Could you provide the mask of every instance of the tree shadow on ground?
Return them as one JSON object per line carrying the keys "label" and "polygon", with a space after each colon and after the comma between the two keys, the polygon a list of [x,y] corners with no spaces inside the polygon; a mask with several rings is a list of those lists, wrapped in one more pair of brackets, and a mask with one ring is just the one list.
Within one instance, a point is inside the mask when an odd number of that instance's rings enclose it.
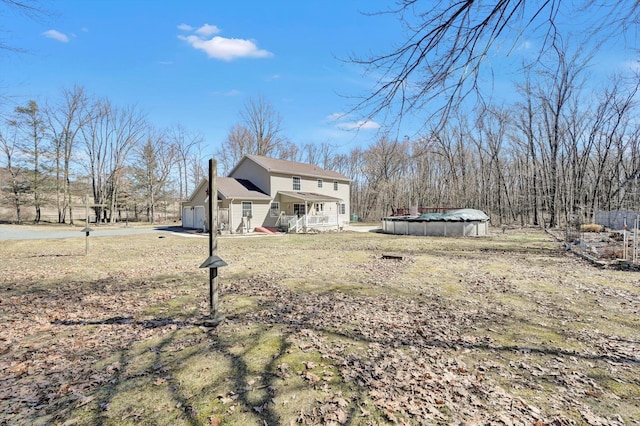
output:
{"label": "tree shadow on ground", "polygon": [[[248,337],[219,338],[220,330],[231,333],[228,322],[193,336],[189,333],[200,328],[203,319],[195,314],[146,317],[139,311],[113,315],[113,310],[94,311],[89,315],[64,317],[64,308],[61,317],[50,322],[54,333],[74,336],[69,340],[103,338],[113,345],[111,352],[104,346],[76,350],[72,347],[61,348],[58,355],[75,360],[84,371],[75,376],[49,376],[50,384],[30,382],[28,369],[4,382],[28,386],[40,395],[29,408],[34,410],[24,416],[34,421],[46,416],[61,421],[71,420],[73,416],[88,417],[92,424],[105,424],[119,421],[108,407],[136,386],[165,386],[171,402],[167,405],[173,419],[192,425],[205,424],[208,415],[215,415],[212,406],[198,399],[194,389],[209,395],[229,385],[238,405],[248,418],[269,425],[284,424],[271,400],[279,395],[275,385],[277,366],[292,347],[289,338],[294,335],[300,337],[300,330],[311,330],[323,336],[330,336],[339,340],[379,346],[382,354],[405,348],[434,349],[455,353],[462,349],[485,352],[530,353],[553,357],[575,357],[583,360],[621,363],[631,368],[639,367],[640,358],[616,353],[579,352],[558,348],[515,345],[496,345],[486,341],[465,341],[463,327],[474,319],[447,315],[447,308],[435,304],[394,297],[381,298],[332,292],[322,293],[299,293],[279,285],[275,279],[270,281],[253,280],[249,286],[239,282],[224,286],[223,298],[236,295],[256,297],[260,303],[252,309],[226,313],[235,324],[254,325],[257,331]],[[213,356],[229,365],[225,374],[212,375],[210,380],[200,387],[182,382],[179,378],[191,363],[201,362],[199,357]],[[277,340],[268,360],[259,366],[263,389],[262,394],[251,394],[246,390],[256,367],[248,364],[247,353],[263,350],[260,338],[275,327],[279,328]],[[96,280],[74,291],[69,287],[59,295],[47,295],[47,302],[64,307],[82,300],[83,295],[104,287],[108,281]],[[69,383],[85,381],[84,397],[93,399],[92,403],[83,398],[70,401],[68,392],[60,392]],[[369,389],[365,386],[353,385],[352,390],[363,399],[367,397]],[[111,365],[94,371],[94,364],[112,356]],[[150,290],[149,279],[129,286]],[[355,416],[357,406],[353,404],[348,407],[352,420]],[[144,299],[140,309],[158,302]],[[445,337],[437,330],[449,327],[451,332]],[[29,356],[35,357],[37,349],[33,349]],[[403,311],[412,309],[415,315]]]}

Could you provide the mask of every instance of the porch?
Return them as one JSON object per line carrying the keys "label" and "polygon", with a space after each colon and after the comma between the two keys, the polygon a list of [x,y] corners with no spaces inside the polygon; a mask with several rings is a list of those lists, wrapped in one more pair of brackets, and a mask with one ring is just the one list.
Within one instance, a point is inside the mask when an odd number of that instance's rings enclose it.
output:
{"label": "porch", "polygon": [[276,227],[291,233],[297,233],[318,232],[332,230],[339,230],[343,228],[344,218],[342,217],[340,207],[343,202],[341,199],[326,195],[306,192],[284,191],[279,191],[276,198],[281,208],[276,224]]}
{"label": "porch", "polygon": [[343,221],[338,216],[328,215],[304,215],[299,217],[296,215],[286,215],[282,214],[277,223],[277,227],[291,233],[299,233],[316,232],[332,230],[339,230],[343,228]]}

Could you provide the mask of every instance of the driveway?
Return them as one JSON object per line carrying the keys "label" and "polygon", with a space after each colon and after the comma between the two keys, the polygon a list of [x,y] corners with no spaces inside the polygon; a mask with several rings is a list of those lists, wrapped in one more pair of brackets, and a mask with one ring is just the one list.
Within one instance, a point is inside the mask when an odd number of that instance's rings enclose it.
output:
{"label": "driveway", "polygon": [[381,228],[380,225],[376,225],[364,224],[363,225],[357,224],[352,224],[347,228],[345,228],[349,231],[360,232],[379,232]]}
{"label": "driveway", "polygon": [[[45,225],[34,226],[24,225],[0,225],[0,241],[7,240],[31,240],[54,239],[77,238],[84,237],[85,233],[81,232],[82,228],[76,227],[53,226]],[[154,233],[169,232],[184,236],[192,236],[201,237],[201,235],[187,233],[183,232],[181,227],[166,226],[148,227],[133,227],[93,226],[90,235],[92,237],[127,235],[134,235]]]}

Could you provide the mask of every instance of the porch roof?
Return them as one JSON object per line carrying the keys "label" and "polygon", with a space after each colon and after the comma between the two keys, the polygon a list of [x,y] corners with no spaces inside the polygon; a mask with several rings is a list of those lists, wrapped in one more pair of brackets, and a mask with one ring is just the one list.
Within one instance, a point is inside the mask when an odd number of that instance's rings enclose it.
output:
{"label": "porch roof", "polygon": [[325,195],[314,193],[307,192],[289,191],[278,191],[278,194],[282,196],[282,195],[307,202],[339,202],[343,201],[342,199]]}

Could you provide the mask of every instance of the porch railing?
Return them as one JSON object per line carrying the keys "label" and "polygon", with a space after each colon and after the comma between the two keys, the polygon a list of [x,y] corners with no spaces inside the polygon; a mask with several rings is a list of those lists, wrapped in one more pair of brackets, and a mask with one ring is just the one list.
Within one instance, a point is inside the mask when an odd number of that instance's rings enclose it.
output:
{"label": "porch railing", "polygon": [[287,223],[288,228],[288,232],[293,232],[297,233],[301,231],[305,231],[309,229],[320,229],[326,227],[333,227],[338,226],[341,222],[338,217],[331,215],[304,215],[299,218],[296,216],[287,216],[283,217],[281,222]]}

